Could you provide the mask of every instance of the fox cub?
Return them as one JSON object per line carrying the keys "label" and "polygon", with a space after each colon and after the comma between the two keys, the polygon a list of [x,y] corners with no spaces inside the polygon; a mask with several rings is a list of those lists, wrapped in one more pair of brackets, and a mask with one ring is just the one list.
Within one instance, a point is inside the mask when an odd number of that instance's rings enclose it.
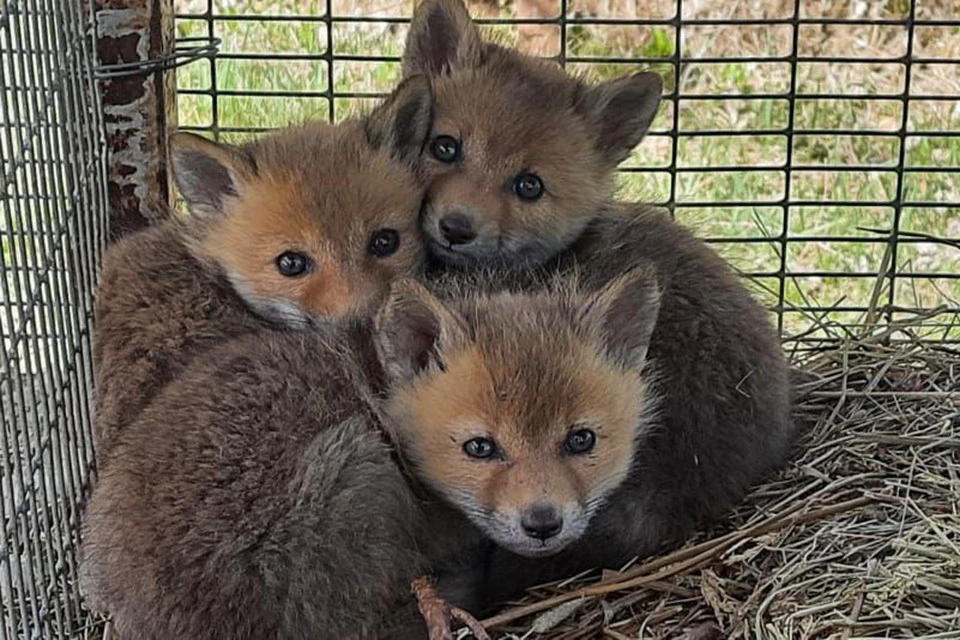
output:
{"label": "fox cub", "polygon": [[658,399],[654,375],[649,375],[644,364],[660,306],[661,289],[653,268],[638,267],[593,293],[580,291],[573,280],[560,280],[537,292],[503,291],[488,295],[476,288],[460,289],[456,282],[438,284],[439,296],[419,285],[407,284],[380,313],[378,347],[392,391],[384,413],[402,452],[423,482],[467,516],[486,536],[504,548],[528,558],[553,555],[584,536],[592,519],[631,473],[635,453],[656,414]]}
{"label": "fox cub", "polygon": [[[592,295],[565,288],[531,294],[459,295],[444,302],[413,278],[399,278],[375,320],[334,326],[326,332],[265,330],[221,343],[186,365],[118,437],[107,453],[82,523],[81,590],[93,609],[111,614],[121,639],[157,638],[258,639],[426,638],[426,630],[410,591],[411,580],[425,572],[445,574],[482,542],[467,518],[499,543],[529,555],[555,551],[582,534],[591,516],[630,471],[633,448],[654,400],[640,365],[657,312],[657,281],[641,268]],[[399,438],[399,450],[421,473],[408,477],[386,434]],[[430,496],[421,481],[460,508],[462,514]],[[444,593],[456,605],[471,600],[469,591]]]}
{"label": "fox cub", "polygon": [[371,401],[377,384],[360,365],[369,334],[333,326],[325,332],[264,330],[220,343],[191,361],[117,437],[102,457],[100,476],[83,517],[80,590],[93,610],[110,614],[121,640],[158,640],[162,638],[202,638],[208,640],[426,638],[410,592],[409,583],[428,568],[417,541],[417,503],[379,430]]}
{"label": "fox cub", "polygon": [[542,262],[568,246],[613,196],[615,185],[615,169],[644,137],[658,110],[663,80],[655,73],[641,73],[594,85],[572,77],[559,66],[483,40],[460,0],[423,0],[416,9],[403,53],[403,74],[428,74],[433,81],[436,117],[422,168],[428,184],[423,224],[429,251],[442,263],[465,266],[497,260],[533,264]]}
{"label": "fox cub", "polygon": [[[536,289],[551,275],[571,278],[587,291],[600,291],[640,265],[652,267],[661,295],[643,374],[657,401],[657,412],[641,432],[624,480],[595,511],[589,527],[581,531],[582,518],[568,530],[568,499],[555,467],[542,462],[539,482],[524,478],[522,492],[540,492],[544,529],[521,544],[501,544],[489,568],[489,597],[496,598],[533,583],[598,566],[616,568],[635,556],[653,553],[664,543],[682,540],[701,523],[724,514],[762,474],[783,463],[792,434],[787,368],[777,336],[766,315],[732,271],[712,249],[662,212],[612,200],[614,168],[644,136],[657,110],[662,82],[654,74],[639,74],[591,87],[571,78],[554,65],[482,41],[460,0],[424,0],[416,10],[404,53],[404,73],[428,73],[433,79],[435,98],[434,123],[424,169],[430,177],[423,223],[429,249],[442,262],[454,265],[477,265],[499,270],[501,274],[446,273],[460,287]],[[494,418],[509,436],[514,457],[494,455],[486,468],[463,459],[434,467],[434,484],[447,487],[467,513],[495,514],[488,500],[509,483],[516,456],[560,455],[555,442],[532,433],[514,434],[527,419],[506,408]],[[552,357],[549,327],[537,343],[524,351],[531,373],[516,376],[512,386],[541,384],[539,361]],[[464,421],[440,419],[441,429],[455,430]],[[434,420],[425,414],[417,418],[426,434]],[[551,552],[556,556],[527,561],[520,557]],[[477,485],[464,487],[464,478],[477,479]],[[458,398],[456,408],[471,404]]]}
{"label": "fox cub", "polygon": [[[793,436],[788,369],[777,335],[764,310],[753,300],[738,278],[714,251],[660,210],[622,204],[617,215],[595,220],[567,252],[538,270],[503,270],[477,274],[450,273],[445,276],[462,288],[495,291],[500,289],[537,290],[544,273],[573,280],[586,291],[601,291],[638,267],[651,268],[659,285],[657,313],[651,327],[639,308],[626,316],[635,325],[614,335],[619,340],[633,341],[650,337],[645,362],[637,369],[657,407],[647,416],[631,454],[630,471],[597,509],[587,530],[565,538],[565,494],[556,492],[559,481],[553,471],[524,491],[540,492],[542,504],[553,505],[544,548],[561,551],[553,557],[529,560],[517,556],[534,556],[522,546],[506,545],[492,555],[483,600],[490,603],[510,596],[515,590],[596,567],[618,568],[636,556],[651,555],[663,545],[682,541],[701,525],[719,517],[740,501],[751,485],[784,463]],[[548,327],[524,352],[530,374],[514,378],[513,386],[536,385],[536,393],[568,393],[540,387],[544,374],[539,362],[553,357],[553,330]],[[505,477],[513,472],[511,465],[493,462],[490,482],[461,497],[469,511],[476,496],[488,496],[507,483]],[[443,467],[437,483],[460,488],[463,476],[477,472],[464,459],[459,466]],[[521,439],[523,456],[535,451],[557,455],[555,443],[530,434]],[[517,425],[516,410],[503,409],[496,417],[498,424]],[[421,415],[419,428],[427,431],[431,422]],[[586,471],[602,475],[601,469],[591,465]],[[452,431],[461,421],[444,421]],[[652,294],[645,307],[653,308]]]}
{"label": "fox cub", "polygon": [[239,147],[221,145],[190,134],[176,134],[172,140],[172,165],[176,182],[191,212],[119,241],[106,252],[96,301],[94,351],[97,374],[97,421],[95,439],[98,449],[105,445],[193,355],[217,341],[268,326],[306,327],[328,318],[363,312],[375,307],[394,276],[419,272],[423,253],[417,222],[422,194],[414,169],[429,130],[432,98],[425,77],[410,78],[367,118],[334,125],[318,122],[291,127]]}

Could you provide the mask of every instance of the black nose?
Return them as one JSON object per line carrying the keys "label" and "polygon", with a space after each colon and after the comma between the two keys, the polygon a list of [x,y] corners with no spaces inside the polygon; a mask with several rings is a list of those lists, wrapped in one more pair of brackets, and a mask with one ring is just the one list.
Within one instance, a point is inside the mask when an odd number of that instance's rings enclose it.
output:
{"label": "black nose", "polygon": [[537,539],[544,540],[554,536],[561,531],[563,522],[562,518],[554,506],[548,505],[534,505],[525,511],[521,520],[521,525],[525,533],[529,536]]}
{"label": "black nose", "polygon": [[459,213],[452,213],[440,219],[439,224],[439,228],[444,237],[453,245],[467,244],[476,238],[477,234],[472,227],[470,219],[464,215]]}

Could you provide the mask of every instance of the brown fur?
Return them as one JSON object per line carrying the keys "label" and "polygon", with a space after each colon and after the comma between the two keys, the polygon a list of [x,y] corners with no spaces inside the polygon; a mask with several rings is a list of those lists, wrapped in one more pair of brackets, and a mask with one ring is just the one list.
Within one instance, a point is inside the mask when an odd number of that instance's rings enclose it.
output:
{"label": "brown fur", "polygon": [[[345,126],[315,123],[260,142],[252,156],[258,172],[222,216],[211,222],[197,245],[198,252],[213,259],[241,288],[253,306],[275,311],[282,317],[315,316],[342,316],[366,311],[381,298],[391,277],[403,273],[414,273],[421,263],[421,246],[417,238],[417,215],[422,195],[409,168],[382,153],[370,149],[358,121]],[[305,254],[314,261],[314,267],[298,278],[283,277],[274,265],[278,256],[289,249]],[[382,258],[370,255],[368,245],[372,233],[383,228],[398,230],[402,240],[398,252]],[[298,311],[287,311],[285,305],[273,301],[277,298],[294,303]]]}
{"label": "brown fur", "polygon": [[[562,575],[576,567],[615,563],[721,509],[755,473],[779,453],[786,435],[775,430],[779,397],[764,386],[777,380],[778,361],[752,357],[767,351],[762,330],[751,343],[711,339],[735,310],[748,320],[758,311],[716,256],[659,213],[642,212],[635,222],[599,222],[553,270],[566,274],[543,291],[543,277],[529,272],[478,274],[479,285],[460,276],[434,283],[438,296],[408,278],[399,280],[376,320],[376,347],[390,387],[385,423],[424,482],[496,541],[527,556],[556,555],[534,561],[497,552],[491,560],[485,597],[488,602],[540,575]],[[451,573],[455,557],[478,559],[474,537],[449,512],[412,491],[376,430],[375,398],[382,383],[373,369],[369,333],[335,328],[328,333],[263,331],[205,353],[177,377],[119,438],[106,460],[83,526],[83,591],[96,608],[111,612],[127,638],[194,637],[416,637],[423,632],[406,589],[411,575],[439,570],[447,594],[476,575]],[[525,511],[545,503],[556,505],[572,535],[532,544],[516,531]],[[599,443],[590,454],[566,455],[560,448],[565,436],[582,425],[595,429]],[[463,441],[480,435],[496,438],[503,458],[479,460],[464,456]],[[700,307],[718,290],[732,298],[733,308]],[[667,337],[673,332],[686,344],[676,352]],[[701,376],[688,375],[702,357],[707,363]],[[753,369],[749,377],[735,370],[743,361]],[[708,364],[729,356],[729,369]]]}
{"label": "brown fur", "polygon": [[[216,342],[274,324],[303,327],[331,317],[365,313],[384,295],[393,276],[418,272],[422,266],[422,245],[416,223],[422,194],[413,172],[429,125],[430,97],[428,82],[421,77],[406,82],[380,107],[364,120],[334,125],[316,122],[289,128],[242,147],[228,147],[181,133],[173,138],[173,162],[177,179],[192,212],[189,218],[172,220],[116,243],[105,255],[95,312],[94,356],[97,373],[97,417],[94,442],[99,452],[193,356]],[[314,267],[298,277],[285,277],[277,271],[276,258],[289,249],[311,257]],[[370,256],[368,248],[372,232],[385,228],[396,229],[401,240],[397,253],[383,257]]]}
{"label": "brown fur", "polygon": [[223,276],[206,268],[191,255],[184,242],[182,224],[177,219],[123,238],[105,252],[96,302],[93,352],[96,377],[94,440],[98,458],[109,448],[110,442],[195,355],[220,341],[257,330],[272,323],[251,313]]}
{"label": "brown fur", "polygon": [[[450,265],[493,265],[502,272],[482,274],[448,274],[460,288],[537,290],[546,274],[562,273],[590,291],[607,286],[640,264],[652,264],[663,290],[660,314],[650,342],[649,365],[662,406],[654,427],[640,439],[628,478],[596,515],[585,537],[549,560],[528,561],[500,550],[491,562],[487,597],[496,599],[542,579],[558,577],[596,566],[616,568],[637,555],[651,554],[664,543],[681,540],[701,523],[720,516],[741,498],[751,483],[783,461],[791,434],[787,370],[778,340],[765,314],[715,252],[663,214],[629,205],[610,205],[614,169],[644,134],[655,113],[661,82],[643,74],[592,87],[569,78],[558,68],[482,41],[459,0],[424,0],[415,13],[404,56],[404,71],[432,74],[436,93],[434,134],[462,138],[462,158],[450,165],[426,159],[427,171],[432,173],[424,227],[432,253]],[[535,202],[519,201],[506,185],[518,171],[531,171],[543,177],[546,193]],[[468,216],[478,234],[465,244],[445,243],[439,222],[452,211]],[[536,378],[538,352],[531,352],[526,368]],[[546,474],[537,480],[548,491],[553,478]],[[542,271],[516,270],[540,262]]]}
{"label": "brown fur", "polygon": [[[101,476],[83,517],[81,589],[93,608],[110,613],[122,639],[193,637],[217,638],[423,638],[423,628],[408,590],[411,579],[423,572],[439,573],[445,596],[462,605],[472,604],[471,572],[456,573],[461,561],[475,559],[481,542],[464,520],[404,476],[380,430],[380,398],[388,375],[387,424],[428,484],[461,508],[486,531],[509,536],[505,523],[546,498],[560,500],[571,531],[582,525],[629,471],[634,441],[646,422],[647,384],[640,367],[656,314],[659,290],[649,269],[639,268],[594,294],[564,286],[544,293],[470,296],[453,291],[445,304],[411,278],[399,279],[376,321],[377,363],[367,327],[336,322],[324,332],[263,329],[212,348],[193,359],[118,436],[101,461]],[[465,460],[461,450],[466,422],[498,438],[511,457],[500,464]],[[576,458],[562,455],[558,446],[577,424],[595,428],[600,442],[594,452]],[[476,509],[467,509],[461,499],[488,478]],[[556,484],[553,494],[542,490],[548,480]]]}
{"label": "brown fur", "polygon": [[[410,285],[380,315],[380,349],[395,386],[387,412],[402,448],[426,484],[459,508],[493,540],[528,556],[556,551],[579,536],[600,504],[625,479],[631,465],[635,440],[646,422],[650,401],[639,365],[656,313],[656,285],[643,270],[612,283],[603,294],[589,296],[561,289],[535,295],[471,296],[458,291],[444,304],[421,287]],[[532,508],[545,503],[563,515],[564,527],[558,536],[542,542],[522,533],[521,520]],[[593,429],[598,440],[595,449],[585,455],[565,454],[563,444],[570,432],[582,427]],[[493,439],[503,454],[491,459],[473,459],[464,452],[464,443],[478,436]],[[638,338],[637,342],[606,346],[628,319]],[[617,305],[629,300],[628,315]],[[642,318],[650,320],[645,333]],[[638,366],[624,367],[627,359]]]}
{"label": "brown fur", "polygon": [[[447,135],[461,141],[461,159],[449,165],[436,160],[427,146],[424,163],[428,186],[423,227],[431,250],[440,260],[460,266],[504,259],[514,262],[540,263],[567,246],[581,233],[587,222],[613,194],[616,167],[647,132],[659,104],[662,81],[656,74],[642,73],[593,86],[571,76],[556,65],[482,40],[460,0],[423,0],[415,12],[403,59],[405,74],[426,73],[432,76],[436,103],[432,139]],[[452,243],[444,234],[440,222],[452,214],[467,217],[477,238],[465,243]],[[521,199],[512,189],[516,177],[524,172],[538,175],[544,184],[544,194],[535,201]]]}
{"label": "brown fur", "polygon": [[588,290],[604,287],[638,265],[652,264],[663,289],[658,317],[650,342],[645,371],[654,377],[653,390],[659,398],[658,414],[637,445],[630,475],[595,516],[585,536],[553,558],[533,562],[501,550],[493,554],[484,599],[496,602],[523,587],[595,567],[618,568],[636,556],[652,554],[665,544],[683,541],[697,526],[721,516],[740,500],[751,485],[784,462],[793,433],[787,368],[777,336],[764,312],[717,254],[662,211],[624,205],[599,217],[567,252],[544,266],[543,272],[517,271],[449,275],[461,288],[537,290],[545,274],[565,274]]}
{"label": "brown fur", "polygon": [[[324,333],[264,331],[220,344],[186,367],[117,439],[101,464],[101,475],[85,514],[82,534],[81,589],[90,607],[110,614],[122,640],[173,638],[250,639],[426,638],[410,590],[410,581],[440,561],[468,539],[458,531],[456,514],[430,516],[431,505],[416,498],[379,431],[373,396],[380,386],[369,353],[370,333],[360,328],[333,328]],[[421,527],[432,517],[441,519],[450,537],[444,541]]]}

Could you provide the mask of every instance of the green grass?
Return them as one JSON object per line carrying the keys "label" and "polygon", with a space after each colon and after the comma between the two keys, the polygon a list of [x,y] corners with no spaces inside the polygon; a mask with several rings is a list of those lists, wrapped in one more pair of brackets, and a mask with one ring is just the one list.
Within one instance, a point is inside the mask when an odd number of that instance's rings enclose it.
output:
{"label": "green grass", "polygon": [[[806,275],[788,278],[785,288],[787,305],[867,305],[876,279],[854,275],[879,271],[888,244],[886,235],[862,229],[889,230],[893,225],[900,146],[899,131],[904,118],[901,101],[871,99],[869,94],[901,92],[905,78],[898,64],[799,63],[798,90],[809,93],[864,94],[848,99],[797,99],[793,110],[783,98],[746,99],[751,95],[787,92],[790,87],[790,64],[775,62],[684,63],[677,79],[668,61],[650,66],[664,76],[667,92],[679,82],[684,93],[744,95],[744,99],[682,101],[678,121],[682,132],[734,130],[746,135],[680,137],[675,156],[677,166],[696,170],[678,174],[676,181],[677,218],[711,241],[734,266],[746,273],[773,273],[781,269]],[[911,135],[903,153],[905,166],[950,168],[953,172],[910,172],[901,179],[903,200],[929,202],[960,201],[960,138],[923,136],[930,131],[960,131],[960,108],[950,101],[912,102],[907,121]],[[325,61],[217,61],[217,91],[326,92],[330,81]],[[217,24],[224,52],[323,53],[328,43],[323,23],[222,21]],[[648,138],[624,165],[647,171],[621,174],[621,198],[665,203],[670,193],[669,167],[675,155],[667,132],[673,127],[673,105],[666,100]],[[270,128],[329,114],[326,97],[272,97],[219,96],[218,119],[221,127]],[[587,58],[604,56],[670,58],[677,41],[672,27],[647,27],[627,36],[590,25],[568,28],[568,55]],[[401,55],[406,25],[336,25],[332,36],[336,55]],[[332,81],[335,92],[386,92],[399,80],[399,64],[336,61]],[[900,243],[897,268],[902,273],[956,273],[960,267],[960,250],[943,243]],[[895,302],[905,306],[931,307],[960,300],[960,281],[913,278],[898,281]],[[960,239],[960,213],[946,208],[904,207],[899,228],[936,237]],[[912,75],[915,93],[960,92],[960,68],[916,66]],[[209,96],[181,95],[178,102],[180,125],[207,127],[213,122],[212,102]],[[687,34],[683,49],[714,56],[716,48],[726,46],[739,55],[740,42],[723,43],[732,36],[701,29]],[[178,87],[209,90],[212,82],[210,63],[200,62],[178,70]],[[579,63],[567,66],[600,81],[638,70],[637,64]],[[784,45],[779,30],[755,28],[749,55],[779,55]],[[241,0],[231,3],[230,13],[294,13],[299,0],[286,0],[274,11],[263,11],[263,3]],[[787,176],[777,167],[786,163],[790,144],[794,169],[790,177],[789,198],[811,204],[791,208],[786,220],[780,203],[785,195]],[[358,113],[366,101],[339,97],[334,105],[337,119]],[[780,281],[773,277],[760,277],[757,289],[768,303],[775,303]],[[797,129],[870,131],[859,135],[783,133],[792,120]],[[205,35],[205,22],[182,20],[177,24],[179,36]],[[510,43],[517,33],[507,27],[485,28]],[[787,321],[788,332],[803,330],[807,320],[793,315]],[[900,10],[901,0],[888,0],[890,15]],[[683,207],[690,202],[718,203],[708,208]],[[830,236],[844,239],[833,243],[817,239]],[[737,167],[736,171],[714,171],[715,167]],[[923,47],[935,47],[937,42],[924,40]],[[236,140],[245,136],[225,134],[225,139]],[[960,46],[949,45],[960,58]]]}

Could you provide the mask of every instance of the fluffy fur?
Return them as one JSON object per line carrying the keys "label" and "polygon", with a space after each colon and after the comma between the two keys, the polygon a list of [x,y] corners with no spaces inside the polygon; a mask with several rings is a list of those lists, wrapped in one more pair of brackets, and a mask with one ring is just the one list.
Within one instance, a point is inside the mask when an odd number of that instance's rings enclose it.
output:
{"label": "fluffy fur", "polygon": [[[544,501],[536,485],[550,479],[567,521],[567,537],[579,535],[598,506],[629,472],[634,439],[644,423],[646,384],[638,373],[656,313],[659,290],[649,270],[639,269],[596,293],[582,294],[575,288],[525,294],[466,295],[461,290],[444,303],[413,279],[398,279],[376,321],[375,342],[365,324],[335,323],[323,332],[263,328],[207,350],[188,364],[120,434],[101,461],[101,475],[83,519],[81,588],[90,606],[111,614],[121,638],[418,638],[425,632],[409,592],[410,580],[424,572],[439,574],[444,595],[460,605],[474,605],[477,575],[469,562],[480,557],[481,539],[463,516],[432,497],[437,490],[489,534],[515,540],[522,512]],[[463,459],[461,439],[477,434],[446,431],[453,415],[493,434],[517,459],[482,470]],[[600,443],[595,453],[569,459],[542,443],[562,441],[577,424],[596,429]],[[406,475],[381,429],[379,409],[386,392],[386,427],[404,441],[399,451],[419,469],[427,487]],[[471,495],[479,507],[471,511],[462,501],[489,472],[497,477],[487,496]],[[636,329],[638,314],[646,319],[630,340],[621,339],[624,328]],[[461,484],[454,488],[445,472],[460,473]]]}
{"label": "fluffy fur", "polygon": [[220,341],[272,326],[271,322],[252,314],[223,275],[208,268],[194,257],[185,246],[183,223],[175,219],[120,240],[105,253],[96,302],[93,352],[96,376],[96,419],[94,425],[94,440],[98,458],[109,448],[109,443],[194,356]]}
{"label": "fluffy fur", "polygon": [[[528,557],[552,554],[579,538],[602,503],[623,481],[629,471],[637,437],[643,430],[653,404],[641,366],[657,311],[659,292],[650,272],[639,269],[588,295],[566,286],[537,293],[476,295],[460,290],[445,290],[446,302],[410,282],[380,314],[378,344],[393,386],[387,414],[403,451],[426,484],[458,508],[493,541]],[[560,520],[556,534],[541,538],[525,532],[531,518],[548,512]],[[591,450],[575,453],[565,450],[565,442],[577,430],[589,430],[597,443]],[[479,437],[490,443],[489,456],[471,457],[465,447]]]}
{"label": "fluffy fur", "polygon": [[[487,274],[447,273],[456,289],[536,291],[555,274],[570,278],[589,291],[601,290],[639,265],[651,265],[663,294],[643,374],[660,400],[658,417],[639,440],[626,479],[597,512],[584,536],[550,559],[531,561],[500,550],[490,564],[487,597],[495,600],[529,584],[597,566],[616,568],[636,555],[648,555],[667,542],[683,540],[697,525],[725,513],[761,475],[783,462],[791,435],[787,370],[778,339],[765,314],[729,268],[707,245],[662,213],[636,206],[611,204],[614,168],[642,138],[655,114],[662,83],[649,73],[592,86],[569,77],[559,67],[483,41],[459,0],[424,0],[416,10],[404,54],[405,73],[428,73],[433,79],[437,106],[428,157],[438,136],[449,136],[461,144],[454,161],[424,160],[429,182],[424,229],[432,254],[448,265],[489,267]],[[540,346],[529,350],[523,370],[537,383],[544,377],[542,363],[552,357],[553,325],[528,338]],[[544,193],[535,199],[521,199],[513,178],[527,172],[541,177]],[[536,482],[548,496],[559,485],[555,472],[545,472]],[[444,218],[458,214],[457,242],[445,237]],[[473,493],[482,493],[494,481],[481,473]],[[455,397],[472,391],[450,390],[443,398]],[[439,415],[440,424],[457,424],[457,420]],[[619,339],[632,340],[629,330]],[[471,233],[462,233],[468,219]]]}
{"label": "fluffy fur", "polygon": [[[423,166],[428,186],[422,226],[432,253],[443,262],[465,267],[505,259],[512,263],[540,263],[569,245],[614,192],[615,168],[642,139],[658,110],[663,80],[654,73],[642,73],[592,85],[570,75],[557,65],[483,40],[460,0],[423,0],[416,9],[403,54],[404,74],[426,73],[432,77],[435,99],[435,119]],[[543,184],[542,194],[533,199],[519,197],[515,182],[522,175],[536,175]],[[458,142],[461,150],[453,161],[439,161],[432,145],[446,135]],[[458,221],[458,237],[451,234],[451,221]]]}
{"label": "fluffy fur", "polygon": [[[446,593],[462,604],[491,604],[532,583],[596,566],[612,567],[688,535],[695,526],[727,510],[760,475],[782,462],[790,436],[786,371],[777,340],[763,313],[716,254],[667,217],[654,210],[640,210],[594,223],[573,248],[543,270],[454,274],[426,288],[411,279],[398,280],[376,320],[376,367],[368,333],[263,331],[212,350],[181,373],[121,436],[106,460],[83,526],[83,591],[96,607],[112,612],[124,637],[415,637],[422,632],[407,591],[410,578],[424,571],[440,572]],[[480,563],[481,549],[469,527],[405,478],[377,429],[376,395],[384,382],[389,389],[384,422],[423,483],[501,546],[481,562],[486,575],[451,573],[452,557]],[[552,505],[566,532],[540,540],[527,535],[523,517]],[[592,429],[598,441],[590,452],[573,454],[563,448],[571,432]],[[478,436],[496,442],[497,454],[483,459],[467,456],[463,444]],[[482,581],[478,598],[454,593],[474,579]]]}
{"label": "fluffy fur", "polygon": [[546,273],[564,274],[588,290],[600,289],[638,265],[652,265],[663,291],[644,370],[658,398],[657,416],[638,442],[629,475],[598,512],[585,535],[553,558],[533,562],[502,550],[495,552],[489,567],[484,600],[495,602],[524,587],[594,567],[618,568],[634,557],[655,553],[662,545],[682,541],[698,526],[722,515],[741,499],[751,485],[784,462],[792,437],[788,371],[776,333],[763,310],[750,296],[738,278],[713,250],[660,210],[623,206],[594,221],[569,251],[547,264],[541,274],[517,271],[472,276],[453,274],[461,287],[537,289]]}
{"label": "fluffy fur", "polygon": [[[431,504],[420,499],[404,475],[379,427],[375,396],[380,387],[367,330],[353,326],[320,332],[263,331],[217,346],[189,365],[121,435],[103,460],[101,475],[87,508],[82,530],[81,589],[91,607],[112,614],[116,629],[123,640],[168,638],[247,639],[426,638],[410,589],[410,581],[430,568],[434,569],[470,536],[459,534],[456,514],[431,514]],[[441,520],[449,537],[440,539],[426,525]]]}
{"label": "fluffy fur", "polygon": [[[376,306],[394,276],[418,272],[422,267],[422,245],[417,224],[422,192],[414,172],[429,125],[431,97],[425,77],[408,79],[367,118],[336,125],[314,122],[286,129],[241,147],[230,147],[182,133],[172,138],[174,174],[191,211],[186,220],[174,219],[118,242],[106,252],[95,308],[94,356],[97,375],[97,416],[94,435],[97,452],[107,449],[110,441],[191,358],[218,341],[272,325],[307,327],[329,318],[366,313]],[[396,231],[400,246],[391,255],[377,256],[369,251],[373,235],[385,229]],[[305,272],[290,278],[279,273],[277,258],[290,250],[310,261]]]}

